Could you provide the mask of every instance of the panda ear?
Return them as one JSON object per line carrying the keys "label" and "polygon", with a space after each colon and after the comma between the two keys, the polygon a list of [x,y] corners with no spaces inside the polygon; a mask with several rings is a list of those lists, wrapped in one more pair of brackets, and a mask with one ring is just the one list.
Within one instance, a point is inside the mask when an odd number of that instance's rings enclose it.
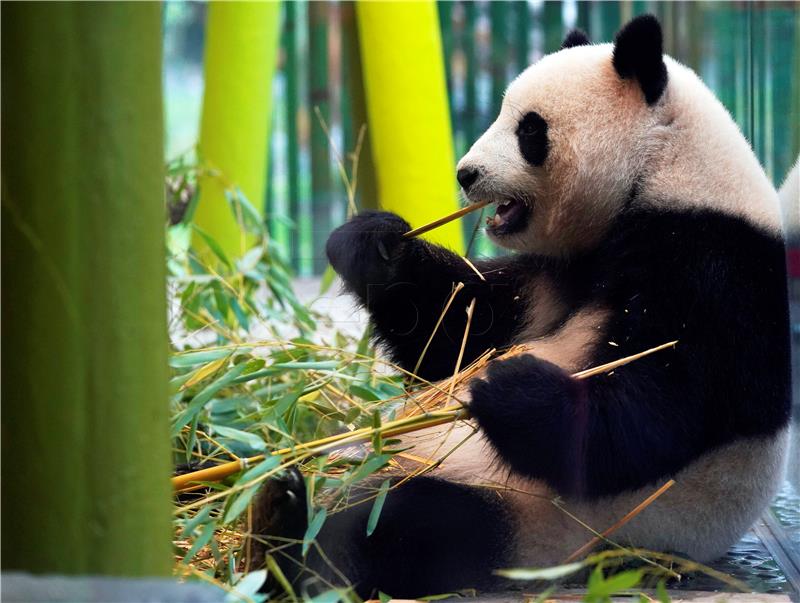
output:
{"label": "panda ear", "polygon": [[634,18],[619,31],[615,39],[613,54],[613,65],[618,74],[624,79],[634,78],[638,81],[643,92],[647,103],[651,105],[658,101],[666,87],[667,81],[667,70],[663,58],[663,42],[661,26],[656,18],[652,15],[647,14]]}
{"label": "panda ear", "polygon": [[586,33],[580,29],[572,29],[567,35],[562,42],[561,49],[571,48],[577,46],[590,45],[591,43]]}

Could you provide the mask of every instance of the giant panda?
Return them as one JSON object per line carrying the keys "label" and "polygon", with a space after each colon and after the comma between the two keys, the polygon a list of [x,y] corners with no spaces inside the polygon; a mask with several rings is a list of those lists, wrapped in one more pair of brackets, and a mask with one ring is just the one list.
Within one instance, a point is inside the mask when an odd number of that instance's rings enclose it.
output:
{"label": "giant panda", "polygon": [[[376,336],[392,359],[409,370],[413,369],[456,283],[464,283],[416,372],[426,380],[440,379],[453,373],[471,299],[476,301],[462,366],[489,349],[529,343],[533,352],[490,363],[487,372],[470,383],[466,403],[474,421],[409,438],[418,456],[461,441],[478,426],[478,435],[455,448],[437,469],[391,490],[373,535],[365,535],[371,504],[354,505],[329,517],[317,539],[324,556],[313,548],[305,560],[293,539],[302,539],[307,525],[306,492],[297,473],[267,484],[257,502],[252,531],[277,546],[275,557],[297,590],[350,585],[364,598],[381,591],[396,597],[417,597],[462,589],[499,588],[498,568],[558,564],[593,536],[589,531],[550,502],[557,496],[572,515],[597,530],[608,528],[671,477],[676,484],[614,535],[616,542],[684,555],[704,563],[721,555],[754,523],[782,478],[790,407],[788,311],[784,252],[777,195],[728,112],[691,70],[663,54],[661,25],[649,14],[629,21],[610,44],[592,45],[581,31],[570,32],[561,49],[526,69],[508,86],[498,118],[457,164],[457,178],[469,203],[490,200],[497,207],[485,230],[493,241],[515,253],[474,263],[482,278],[455,253],[422,240],[402,237],[411,226],[399,216],[384,212],[361,213],[333,232],[327,244],[328,258],[348,289],[368,311]],[[571,374],[674,340],[677,345],[606,374],[578,381]]]}

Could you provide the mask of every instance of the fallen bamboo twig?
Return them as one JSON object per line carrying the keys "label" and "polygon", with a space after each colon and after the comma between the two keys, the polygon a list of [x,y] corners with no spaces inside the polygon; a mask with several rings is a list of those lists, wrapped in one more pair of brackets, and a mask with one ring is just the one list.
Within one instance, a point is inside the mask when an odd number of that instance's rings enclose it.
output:
{"label": "fallen bamboo twig", "polygon": [[[439,410],[426,410],[451,399],[454,386],[469,380],[491,360],[492,353],[486,353],[465,369],[452,377],[452,383],[445,382],[448,387],[430,386],[424,389],[421,396],[427,398],[404,417],[385,423],[378,427],[366,427],[270,452],[269,456],[283,456],[318,455],[338,447],[370,441],[376,434],[385,438],[401,435],[470,418],[468,410],[459,404],[444,407]],[[172,477],[173,488],[177,491],[190,491],[202,486],[202,482],[218,481],[263,461],[268,456],[263,454],[221,464],[217,466]],[[612,370],[646,356],[676,345],[676,340],[639,353],[584,371],[573,374],[576,379],[583,379]],[[528,346],[516,346],[496,359],[502,359],[532,351]]]}
{"label": "fallen bamboo twig", "polygon": [[639,514],[659,497],[675,484],[674,480],[670,479],[643,501],[613,525],[604,531],[598,536],[593,537],[591,540],[568,556],[561,564],[566,564],[576,560],[588,553],[598,544],[625,525]]}
{"label": "fallen bamboo twig", "polygon": [[491,203],[491,201],[481,201],[476,203],[473,203],[450,214],[427,224],[411,230],[402,235],[406,238],[413,238],[439,227],[451,221],[455,220],[475,211],[481,209]]}

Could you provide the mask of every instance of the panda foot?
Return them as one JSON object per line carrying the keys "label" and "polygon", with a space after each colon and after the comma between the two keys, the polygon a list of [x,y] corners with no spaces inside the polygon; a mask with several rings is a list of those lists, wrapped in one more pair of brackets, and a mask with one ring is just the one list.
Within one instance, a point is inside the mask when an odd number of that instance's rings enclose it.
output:
{"label": "panda foot", "polygon": [[[286,577],[291,583],[302,568],[301,544],[307,528],[308,512],[305,482],[300,471],[293,467],[281,475],[271,479],[264,484],[257,496],[253,506],[252,534],[249,540],[251,565],[252,570],[264,565],[267,555],[272,555]],[[274,590],[278,585],[271,575],[263,589]]]}

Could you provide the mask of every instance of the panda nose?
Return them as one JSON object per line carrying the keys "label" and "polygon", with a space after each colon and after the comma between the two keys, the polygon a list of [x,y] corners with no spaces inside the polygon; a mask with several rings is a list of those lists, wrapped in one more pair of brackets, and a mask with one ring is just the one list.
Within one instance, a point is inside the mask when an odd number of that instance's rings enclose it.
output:
{"label": "panda nose", "polygon": [[457,171],[457,179],[459,183],[465,192],[467,192],[471,186],[477,179],[479,175],[479,171],[474,168],[462,168]]}

